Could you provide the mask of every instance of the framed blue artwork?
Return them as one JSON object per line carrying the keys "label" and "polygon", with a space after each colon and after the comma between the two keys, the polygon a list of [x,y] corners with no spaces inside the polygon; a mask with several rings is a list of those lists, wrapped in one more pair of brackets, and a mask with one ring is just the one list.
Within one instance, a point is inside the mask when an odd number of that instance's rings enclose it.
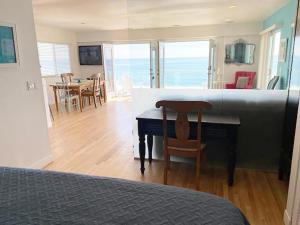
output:
{"label": "framed blue artwork", "polygon": [[5,24],[0,22],[0,67],[3,66],[17,65],[18,63],[18,59],[16,41],[16,30],[14,25]]}

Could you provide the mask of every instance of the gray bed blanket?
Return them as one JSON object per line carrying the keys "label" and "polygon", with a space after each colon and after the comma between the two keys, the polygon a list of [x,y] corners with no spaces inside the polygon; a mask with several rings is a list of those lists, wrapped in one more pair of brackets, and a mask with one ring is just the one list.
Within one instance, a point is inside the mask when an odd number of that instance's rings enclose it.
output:
{"label": "gray bed blanket", "polygon": [[46,171],[9,168],[0,167],[0,225],[7,225],[85,225],[108,224],[185,224],[190,225],[194,224],[209,225],[250,225],[240,211],[240,210],[224,199],[209,194],[168,186],[158,185],[135,182],[117,179],[79,175]]}

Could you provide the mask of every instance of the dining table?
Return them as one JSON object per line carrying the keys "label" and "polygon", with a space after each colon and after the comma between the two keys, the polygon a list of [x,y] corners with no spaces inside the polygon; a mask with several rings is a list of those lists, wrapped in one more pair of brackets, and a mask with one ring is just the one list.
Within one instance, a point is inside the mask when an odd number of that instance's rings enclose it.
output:
{"label": "dining table", "polygon": [[[77,92],[79,96],[79,100],[80,104],[79,103],[80,109],[81,113],[83,108],[82,103],[82,90],[86,89],[93,86],[93,80],[82,80],[84,79],[78,80],[78,79],[75,81],[73,81],[67,84],[69,89]],[[62,89],[66,87],[66,84],[62,83],[58,82],[60,83],[50,84],[50,87],[52,87],[54,95],[56,108],[57,112],[59,112],[58,99],[58,95],[57,93],[59,89]],[[103,80],[100,85],[103,87],[104,102],[108,101],[107,100],[106,93],[105,81]]]}

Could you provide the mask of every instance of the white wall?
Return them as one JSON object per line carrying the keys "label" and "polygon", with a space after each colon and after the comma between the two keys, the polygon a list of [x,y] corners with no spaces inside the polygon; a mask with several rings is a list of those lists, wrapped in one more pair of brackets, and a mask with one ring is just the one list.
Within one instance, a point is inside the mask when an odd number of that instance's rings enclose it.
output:
{"label": "white wall", "polygon": [[262,27],[261,23],[247,23],[245,24],[224,24],[220,25],[198,26],[184,27],[162,28],[149,29],[127,30],[105,31],[100,31],[88,32],[86,31],[77,33],[77,38],[78,42],[94,42],[101,41],[105,42],[116,41],[126,41],[131,40],[135,41],[140,40],[162,40],[169,39],[167,40],[178,39],[189,39],[205,37],[214,37],[235,36],[256,35],[260,32]]}
{"label": "white wall", "polygon": [[[37,47],[31,0],[0,0],[0,21],[15,24],[17,32],[17,40],[20,63],[20,65],[12,68],[0,68],[0,103],[1,107],[0,114],[0,166],[25,167],[31,167],[40,168],[44,166],[52,160],[51,153],[49,147],[47,124],[43,95],[42,83],[39,66]],[[34,82],[37,88],[27,92],[26,85],[26,81]]]}
{"label": "white wall", "polygon": [[[107,31],[81,32],[77,32],[77,39],[80,44],[107,42],[141,41],[162,40],[181,40],[185,39],[189,40],[194,39],[212,38],[216,39],[217,47],[217,66],[218,76],[225,82],[234,82],[234,75],[236,71],[244,70],[249,71],[258,71],[260,39],[259,34],[261,31],[262,27],[261,23],[248,23],[244,24],[228,24],[204,26],[184,27],[164,28],[150,29],[128,30]],[[225,53],[225,45],[235,41],[238,39],[243,39],[248,42],[256,45],[255,63],[252,65],[242,65],[238,66],[233,64],[229,65],[224,65]],[[95,71],[94,69],[88,70],[81,69],[82,73]]]}

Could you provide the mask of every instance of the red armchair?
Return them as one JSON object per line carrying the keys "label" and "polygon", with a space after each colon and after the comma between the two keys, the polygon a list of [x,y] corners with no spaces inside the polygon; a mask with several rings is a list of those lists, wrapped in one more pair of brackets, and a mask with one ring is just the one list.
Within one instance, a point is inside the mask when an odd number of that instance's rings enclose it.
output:
{"label": "red armchair", "polygon": [[236,72],[235,77],[235,81],[234,83],[230,83],[226,84],[226,89],[236,89],[236,85],[239,77],[248,77],[249,79],[248,78],[248,83],[245,88],[246,89],[253,89],[254,87],[254,81],[256,74],[256,72],[241,71],[237,71],[239,72]]}

